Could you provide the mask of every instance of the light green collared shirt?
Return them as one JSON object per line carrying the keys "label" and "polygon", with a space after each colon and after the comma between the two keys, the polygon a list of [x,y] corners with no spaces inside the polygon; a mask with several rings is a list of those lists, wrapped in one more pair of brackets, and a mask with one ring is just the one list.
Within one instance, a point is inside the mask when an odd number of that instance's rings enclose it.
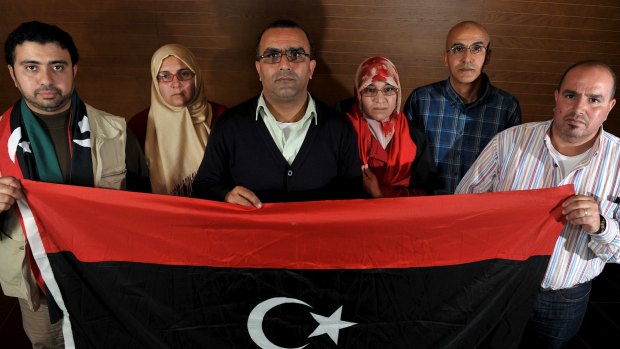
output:
{"label": "light green collared shirt", "polygon": [[308,104],[304,115],[299,121],[291,123],[278,122],[268,109],[262,93],[258,101],[258,105],[256,111],[256,121],[261,116],[275,143],[290,166],[298,153],[313,119],[316,125],[318,123],[315,102],[308,93]]}

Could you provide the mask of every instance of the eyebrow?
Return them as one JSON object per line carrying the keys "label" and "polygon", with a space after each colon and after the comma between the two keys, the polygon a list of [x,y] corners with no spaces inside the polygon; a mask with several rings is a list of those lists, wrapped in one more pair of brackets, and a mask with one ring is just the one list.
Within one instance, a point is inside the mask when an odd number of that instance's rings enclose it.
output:
{"label": "eyebrow", "polygon": [[[20,64],[36,64],[40,65],[41,64],[46,64],[35,60],[29,60],[27,59],[22,61],[21,60]],[[48,65],[59,64],[69,65],[69,63],[65,60],[55,60],[53,61],[47,62]]]}
{"label": "eyebrow", "polygon": [[[177,73],[181,71],[187,71],[194,72],[191,69],[187,68],[180,68],[176,70]],[[160,71],[158,72],[160,73],[170,73],[174,70],[162,70]]]}
{"label": "eyebrow", "polygon": [[[481,46],[487,45],[482,41],[477,41],[479,42],[475,42],[469,45],[469,46],[478,45],[483,45]],[[451,47],[463,45],[461,46],[468,46],[463,43],[457,42],[458,43],[454,43]]]}
{"label": "eyebrow", "polygon": [[575,91],[569,89],[565,89],[562,93],[564,94],[568,93],[581,96],[582,95],[584,95],[589,98],[593,98],[604,99],[604,95],[600,94],[587,94],[579,93]]}
{"label": "eyebrow", "polygon": [[264,52],[283,51],[284,52],[291,50],[303,50],[304,52],[306,51],[305,48],[301,47],[291,47],[284,49],[275,48],[271,47],[267,47],[263,52]]}

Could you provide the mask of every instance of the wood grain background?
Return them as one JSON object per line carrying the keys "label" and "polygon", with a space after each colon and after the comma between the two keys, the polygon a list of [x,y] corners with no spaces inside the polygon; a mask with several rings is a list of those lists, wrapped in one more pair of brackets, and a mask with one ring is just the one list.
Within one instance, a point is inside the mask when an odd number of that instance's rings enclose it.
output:
{"label": "wood grain background", "polygon": [[[484,0],[394,0],[388,1],[352,0],[288,1],[262,0],[91,0],[32,0],[4,1],[0,5],[0,39],[3,43],[9,33],[21,22],[34,19],[58,25],[73,36],[81,55],[77,80],[78,91],[85,101],[99,108],[128,118],[149,105],[150,56],[161,45],[174,42],[186,45],[198,56],[206,81],[209,98],[229,106],[236,104],[258,93],[260,86],[253,62],[255,41],[262,28],[274,19],[289,18],[299,22],[310,33],[316,45],[318,64],[310,89],[319,98],[332,104],[351,95],[354,71],[362,60],[373,55],[382,55],[391,59],[399,69],[405,97],[416,87],[446,78],[448,74],[442,62],[445,35],[452,25],[463,20],[475,20],[485,25],[491,34],[492,60],[486,71],[494,84],[516,95],[521,103],[524,121],[546,120],[552,116],[553,92],[564,69],[574,62],[584,59],[600,59],[608,63],[620,74],[620,0],[599,0],[584,4],[582,0],[518,1]],[[0,76],[0,109],[6,110],[19,96],[6,70]],[[605,124],[606,129],[620,136],[620,107],[616,107]]]}

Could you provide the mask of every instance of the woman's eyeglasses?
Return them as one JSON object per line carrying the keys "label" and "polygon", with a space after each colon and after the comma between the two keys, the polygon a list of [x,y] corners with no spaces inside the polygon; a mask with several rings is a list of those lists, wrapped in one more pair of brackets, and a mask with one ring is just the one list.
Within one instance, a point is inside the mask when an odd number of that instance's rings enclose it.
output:
{"label": "woman's eyeglasses", "polygon": [[371,86],[369,86],[361,90],[361,96],[366,97],[376,97],[380,90],[384,96],[393,96],[397,94],[398,90],[398,88],[391,86],[385,86],[381,89],[376,89],[378,88]]}
{"label": "woman's eyeglasses", "polygon": [[174,78],[175,77],[176,77],[178,81],[186,81],[192,79],[195,75],[191,70],[187,69],[181,69],[175,74],[169,72],[163,71],[165,72],[160,72],[157,76],[157,80],[160,82],[172,82]]}

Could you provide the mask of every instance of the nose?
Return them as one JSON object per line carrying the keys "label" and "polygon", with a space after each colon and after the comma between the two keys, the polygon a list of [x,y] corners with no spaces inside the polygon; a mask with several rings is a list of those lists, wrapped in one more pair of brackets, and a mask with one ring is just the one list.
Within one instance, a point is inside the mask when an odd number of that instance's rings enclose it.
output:
{"label": "nose", "polygon": [[374,101],[377,102],[386,102],[387,100],[387,98],[382,90],[379,90],[375,96],[373,98]]}
{"label": "nose", "polygon": [[588,97],[584,95],[583,95],[576,99],[575,106],[575,113],[579,114],[583,114],[588,104]]}
{"label": "nose", "polygon": [[278,64],[279,68],[279,70],[291,70],[291,66],[288,58],[289,57],[283,56]]}
{"label": "nose", "polygon": [[170,83],[171,86],[177,87],[182,85],[182,81],[180,80],[179,79],[177,75],[175,75],[177,74],[173,75],[172,80]]}
{"label": "nose", "polygon": [[49,85],[53,82],[53,73],[51,70],[51,68],[46,68],[39,70],[41,71],[40,78],[40,84],[48,86]]}
{"label": "nose", "polygon": [[465,52],[462,57],[464,57],[461,59],[465,62],[471,62],[473,59],[474,55],[468,47]]}

